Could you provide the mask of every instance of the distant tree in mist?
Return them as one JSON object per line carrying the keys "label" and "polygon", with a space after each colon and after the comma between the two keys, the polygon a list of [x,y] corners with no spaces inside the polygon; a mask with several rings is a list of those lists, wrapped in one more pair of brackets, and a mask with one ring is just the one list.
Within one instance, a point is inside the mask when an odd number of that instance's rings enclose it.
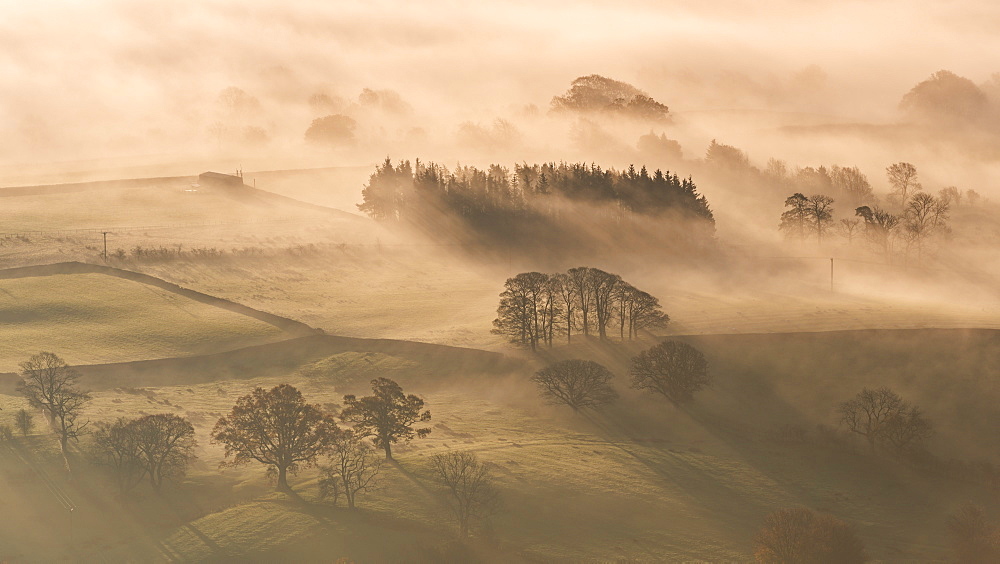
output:
{"label": "distant tree in mist", "polygon": [[817,168],[807,167],[798,169],[792,180],[798,192],[805,193],[830,193],[833,189],[833,181],[831,177],[830,172],[824,165]]}
{"label": "distant tree in mist", "polygon": [[343,399],[345,406],[339,416],[342,421],[352,424],[352,430],[355,436],[362,438],[371,438],[376,447],[384,450],[386,460],[392,460],[391,445],[397,443],[407,443],[415,437],[423,438],[430,434],[431,428],[414,428],[415,423],[428,421],[432,418],[429,410],[423,410],[424,400],[413,394],[405,395],[398,383],[385,377],[371,380],[372,396],[358,397],[354,395],[345,395]]}
{"label": "distant tree in mist", "polygon": [[334,114],[314,119],[305,133],[305,139],[310,143],[335,147],[349,146],[355,142],[355,131],[357,124],[355,120],[345,115]]}
{"label": "distant tree in mist", "polygon": [[520,273],[505,282],[492,332],[505,337],[509,342],[535,350],[540,346],[553,346],[557,335],[565,335],[567,342],[571,342],[574,329],[582,332],[584,336],[590,336],[595,330],[600,340],[609,340],[609,330],[617,322],[620,339],[633,339],[643,330],[665,326],[670,318],[663,312],[658,299],[628,284],[620,276],[590,267],[576,267],[563,274],[550,275],[536,272]]}
{"label": "distant tree in mist", "polygon": [[34,417],[28,410],[20,409],[15,413],[15,428],[20,432],[23,437],[25,437],[34,429]]}
{"label": "distant tree in mist", "polygon": [[575,411],[585,408],[596,408],[611,403],[619,397],[610,383],[615,374],[602,365],[593,361],[575,359],[557,362],[538,371],[530,378],[541,390],[544,397],[551,403],[563,403],[569,406]]}
{"label": "distant tree in mist", "polygon": [[822,242],[823,236],[829,229],[833,221],[833,210],[832,205],[834,201],[833,198],[821,194],[817,194],[808,198],[807,207],[807,216],[818,242]]}
{"label": "distant tree in mist", "polygon": [[832,187],[840,199],[847,202],[850,207],[854,208],[875,202],[872,188],[867,178],[858,167],[842,167],[835,165],[830,169],[830,176]]}
{"label": "distant tree in mist", "polygon": [[742,173],[752,169],[749,158],[745,152],[733,146],[717,143],[714,138],[708,147],[705,158],[705,163],[710,167],[721,171],[737,173]]}
{"label": "distant tree in mist", "polygon": [[785,233],[786,237],[804,239],[809,220],[809,199],[801,193],[796,193],[786,198],[784,205],[788,209],[781,214],[779,229]]}
{"label": "distant tree in mist", "polygon": [[908,245],[916,248],[918,260],[922,259],[926,241],[936,234],[949,232],[947,223],[949,208],[949,203],[945,200],[922,192],[916,194],[909,200],[904,208],[904,232]]}
{"label": "distant tree in mist", "polygon": [[395,114],[408,114],[412,109],[408,103],[404,101],[398,92],[386,89],[378,90],[368,88],[364,88],[358,97],[358,102],[361,106],[380,109],[385,112]]}
{"label": "distant tree in mist", "polygon": [[438,454],[431,457],[431,466],[435,476],[445,489],[449,506],[459,525],[460,538],[467,538],[475,523],[488,518],[499,509],[500,499],[493,474],[489,465],[479,460],[475,453],[468,451],[456,451],[443,454]]}
{"label": "distant tree in mist", "polygon": [[402,210],[408,193],[412,192],[413,172],[409,161],[401,162],[395,167],[388,156],[382,166],[377,166],[375,172],[370,175],[368,184],[362,190],[363,203],[357,205],[359,210],[364,212],[374,219],[379,221],[398,220],[402,214]]}
{"label": "distant tree in mist", "polygon": [[375,487],[377,477],[381,468],[382,461],[373,451],[372,447],[364,441],[362,437],[349,430],[337,430],[331,436],[329,443],[329,457],[328,464],[321,467],[321,477],[319,482],[321,499],[333,496],[335,505],[340,493],[344,494],[350,509],[355,509],[358,494],[369,491]]}
{"label": "distant tree in mist", "polygon": [[919,446],[932,434],[932,427],[917,407],[911,405],[890,389],[883,387],[876,389],[864,388],[856,397],[842,403],[838,407],[842,423],[852,432],[864,437],[873,452],[878,445],[890,446],[898,450],[908,450]]}
{"label": "distant tree in mist", "polygon": [[954,553],[956,562],[967,564],[990,564],[1000,561],[1000,531],[995,524],[989,521],[983,508],[972,503],[968,503],[949,515],[946,525],[950,543]]}
{"label": "distant tree in mist", "polygon": [[942,189],[938,192],[938,198],[950,207],[953,205],[956,207],[962,204],[962,192],[955,186],[949,186]]}
{"label": "distant tree in mist", "polygon": [[664,162],[675,163],[683,161],[682,147],[678,141],[667,138],[665,134],[657,134],[651,131],[640,137],[637,144],[637,150],[649,159],[653,159],[653,162]]}
{"label": "distant tree in mist", "polygon": [[854,218],[842,218],[839,222],[837,227],[842,236],[847,239],[848,244],[851,244],[858,233],[860,226],[860,219]]}
{"label": "distant tree in mist", "polygon": [[753,545],[755,561],[764,564],[856,564],[860,564],[869,561],[864,546],[853,526],[831,515],[818,513],[804,507],[793,507],[773,512],[766,517],[763,526],[754,537]]}
{"label": "distant tree in mist", "polygon": [[667,106],[658,102],[639,89],[627,83],[594,74],[577,78],[573,81],[569,90],[563,95],[554,97],[551,102],[552,111],[599,112],[615,114],[650,121],[663,121],[669,119],[669,110]]}
{"label": "distant tree in mist", "polygon": [[190,462],[194,459],[196,443],[193,426],[187,419],[171,414],[154,414],[132,419],[121,417],[112,423],[99,422],[93,436],[93,454],[96,462],[111,469],[121,493],[126,493],[147,477],[153,489],[159,491],[166,479],[176,479],[184,475]]}
{"label": "distant tree in mist", "polygon": [[77,388],[77,384],[80,374],[54,353],[48,352],[40,352],[19,365],[21,378],[16,388],[27,400],[31,406],[45,411],[54,429],[60,437],[61,446],[65,450],[70,439],[77,440],[88,424],[77,421],[85,405],[91,398],[90,394]]}
{"label": "distant tree in mist", "polygon": [[863,232],[865,237],[871,245],[880,251],[887,260],[891,260],[893,244],[901,225],[902,218],[876,206],[862,206],[856,209],[855,215],[863,220]]}
{"label": "distant tree in mist", "polygon": [[986,94],[972,81],[946,70],[942,70],[933,74],[927,79],[914,86],[902,99],[900,107],[913,118],[950,124],[974,123],[986,117],[989,110],[989,100]]}
{"label": "distant tree in mist", "polygon": [[462,146],[491,150],[500,150],[512,147],[519,143],[521,138],[521,133],[511,122],[497,117],[489,127],[470,122],[460,124],[457,134],[457,140]]}
{"label": "distant tree in mist", "polygon": [[102,422],[97,423],[93,436],[92,457],[97,464],[105,466],[111,470],[120,493],[125,494],[139,484],[146,475],[147,470],[139,445],[138,437],[133,428],[133,420],[124,417],[120,417],[112,423]]}
{"label": "distant tree in mist", "polygon": [[912,194],[921,190],[922,186],[917,180],[917,171],[915,166],[909,163],[904,162],[900,162],[891,165],[885,169],[891,189],[890,195],[898,201],[900,206],[905,206],[909,198]]}
{"label": "distant tree in mist", "polygon": [[258,387],[249,394],[240,397],[228,415],[219,419],[212,432],[212,441],[225,446],[225,458],[234,460],[222,464],[234,466],[255,462],[263,464],[277,477],[278,490],[288,491],[287,474],[296,472],[300,467],[314,464],[319,456],[327,449],[332,434],[336,429],[336,424],[332,417],[323,413],[319,406],[306,403],[301,393],[295,388],[287,384],[282,384],[268,390]]}
{"label": "distant tree in mist", "polygon": [[630,374],[633,388],[659,393],[676,405],[680,405],[692,402],[695,394],[710,384],[707,361],[702,353],[688,344],[675,341],[664,341],[640,353],[631,359]]}

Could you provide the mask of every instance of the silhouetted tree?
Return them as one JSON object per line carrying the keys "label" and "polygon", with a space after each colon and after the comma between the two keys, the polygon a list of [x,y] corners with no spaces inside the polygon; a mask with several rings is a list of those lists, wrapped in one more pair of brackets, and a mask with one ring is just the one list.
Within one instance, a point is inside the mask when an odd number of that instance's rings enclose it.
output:
{"label": "silhouetted tree", "polygon": [[764,564],[860,564],[868,561],[863,543],[852,526],[830,515],[816,513],[806,507],[794,507],[773,512],[766,517],[763,526],[754,538],[754,555],[757,562]]}
{"label": "silhouetted tree", "polygon": [[318,456],[327,448],[331,435],[337,424],[316,405],[307,404],[299,390],[287,384],[281,384],[269,390],[257,387],[250,394],[240,397],[228,415],[219,419],[212,433],[213,442],[224,444],[226,458],[234,457],[232,461],[224,464],[240,465],[255,461],[267,465],[269,473],[276,473],[278,490],[288,490],[287,473],[294,474],[300,466],[314,464]]}
{"label": "silhouetted tree", "polygon": [[461,538],[467,537],[474,522],[489,517],[499,508],[499,494],[495,486],[495,480],[488,465],[479,461],[475,453],[466,451],[458,451],[434,455],[431,459],[431,465],[437,477],[447,490],[449,505],[459,524]]}
{"label": "silhouetted tree", "polygon": [[504,290],[500,295],[500,300],[494,325],[493,333],[505,336],[510,342],[530,347],[532,351],[536,350],[539,343],[546,343],[550,332],[548,322],[553,321],[557,313],[555,309],[556,293],[548,275],[536,272],[517,274],[506,281]]}
{"label": "silhouetted tree", "polygon": [[824,233],[828,230],[833,218],[832,198],[821,194],[817,194],[808,198],[807,205],[807,216],[817,237],[817,241],[821,243]]}
{"label": "silhouetted tree", "polygon": [[629,340],[637,335],[640,330],[652,327],[664,327],[669,321],[669,317],[661,309],[658,299],[647,293],[637,289],[624,281],[620,281],[616,288],[614,297],[617,304],[620,329],[620,338],[624,339],[626,327]]}
{"label": "silhouetted tree", "polygon": [[632,85],[595,74],[576,78],[565,95],[554,97],[551,102],[552,109],[556,111],[599,112],[611,112],[640,119],[655,120],[666,120],[669,114],[668,107],[656,101]]}
{"label": "silhouetted tree", "polygon": [[17,386],[18,391],[25,396],[32,407],[41,408],[46,412],[60,438],[61,447],[65,450],[68,440],[77,439],[86,427],[86,423],[78,424],[77,420],[84,406],[91,398],[88,393],[77,389],[76,384],[80,374],[51,352],[41,352],[30,357],[27,361],[20,363],[21,379]]}
{"label": "silhouetted tree", "polygon": [[594,312],[596,317],[600,340],[607,340],[607,328],[615,312],[615,290],[621,282],[621,277],[595,268],[590,268],[591,288],[593,295]]}
{"label": "silhouetted tree", "polygon": [[177,478],[184,475],[190,461],[194,458],[196,444],[193,425],[185,418],[172,414],[154,414],[141,417],[131,422],[130,429],[135,435],[138,448],[153,490],[159,491],[165,478]]}
{"label": "silhouetted tree", "polygon": [[864,222],[864,234],[871,245],[879,249],[889,261],[892,255],[892,245],[894,237],[898,230],[901,220],[900,216],[895,215],[876,206],[863,206],[856,209],[856,216],[861,217]]}
{"label": "silhouetted tree", "polygon": [[542,390],[543,395],[551,403],[564,403],[576,411],[588,407],[598,407],[612,402],[619,397],[609,382],[615,377],[607,368],[596,362],[584,360],[565,360],[553,364],[536,372],[530,379]]}
{"label": "silhouetted tree", "polygon": [[413,180],[412,171],[409,161],[400,162],[396,167],[392,165],[391,160],[387,157],[382,165],[376,167],[376,171],[370,175],[369,181],[362,191],[363,202],[358,205],[359,210],[366,213],[375,220],[383,221],[400,219],[407,194],[413,190]]}
{"label": "silhouetted tree", "polygon": [[841,415],[841,422],[845,424],[850,431],[864,437],[873,452],[877,444],[887,443],[899,449],[907,449],[919,444],[931,434],[931,424],[925,419],[917,408],[904,401],[899,395],[887,388],[873,389],[865,388],[854,398],[840,404],[838,410]]}
{"label": "silhouetted tree", "polygon": [[848,240],[848,244],[852,243],[856,233],[858,231],[861,219],[844,218],[840,220],[839,225],[840,233]]}
{"label": "silhouetted tree", "polygon": [[590,322],[590,314],[593,308],[593,282],[591,269],[584,267],[570,268],[567,274],[569,283],[573,290],[582,319],[582,328],[585,336],[589,336]]}
{"label": "silhouetted tree", "polygon": [[916,168],[912,164],[904,162],[900,162],[891,165],[885,169],[891,188],[891,194],[897,198],[901,206],[905,206],[909,198],[912,194],[921,190],[921,186],[917,179],[917,173]]}
{"label": "silhouetted tree", "polygon": [[398,383],[386,378],[378,378],[371,381],[373,395],[358,398],[354,395],[344,395],[345,406],[340,415],[341,420],[352,424],[354,435],[363,438],[371,437],[376,447],[384,449],[387,461],[392,459],[391,445],[399,442],[408,443],[414,436],[422,438],[430,434],[431,428],[412,428],[415,423],[428,421],[432,418],[429,410],[422,411],[425,402],[415,395],[405,395]]}
{"label": "silhouetted tree", "polygon": [[781,214],[779,229],[785,232],[787,237],[804,238],[809,219],[809,199],[801,193],[796,193],[786,199],[784,205],[788,209]]}
{"label": "silhouetted tree", "polygon": [[19,409],[15,415],[15,428],[25,437],[31,432],[34,427],[34,417],[30,412],[24,409]]}
{"label": "silhouetted tree", "polygon": [[141,482],[146,475],[148,469],[139,446],[139,439],[134,427],[134,421],[120,416],[114,423],[98,422],[93,437],[93,455],[96,462],[109,468],[113,474],[120,493],[125,494]]}
{"label": "silhouetted tree", "polygon": [[983,118],[988,110],[989,102],[985,93],[972,81],[946,70],[940,70],[915,86],[901,100],[900,107],[914,117],[919,119],[942,122],[949,124],[974,122]]}
{"label": "silhouetted tree", "polygon": [[949,516],[947,522],[950,543],[953,549],[957,562],[965,564],[990,564],[1000,561],[1000,532],[994,524],[989,521],[982,507],[970,503],[963,506]]}
{"label": "silhouetted tree", "polygon": [[702,353],[688,344],[675,341],[664,341],[640,353],[631,360],[630,374],[633,388],[643,389],[662,394],[676,406],[692,401],[695,393],[701,390],[710,383],[707,367],[707,361]]}
{"label": "silhouetted tree", "polygon": [[373,453],[373,449],[351,430],[339,430],[333,434],[330,443],[330,452],[329,465],[323,467],[320,482],[320,498],[332,496],[336,505],[336,498],[340,492],[344,493],[350,509],[355,509],[357,495],[375,487],[375,480],[381,468],[381,460]]}
{"label": "silhouetted tree", "polygon": [[904,208],[904,231],[910,244],[916,246],[918,255],[918,260],[922,258],[925,241],[936,233],[948,231],[947,223],[949,207],[946,201],[921,192],[914,195],[907,203]]}
{"label": "silhouetted tree", "polygon": [[953,204],[958,207],[961,203],[962,193],[956,186],[949,186],[939,190],[939,200],[950,206]]}
{"label": "silhouetted tree", "polygon": [[872,203],[874,199],[872,188],[867,178],[858,167],[841,167],[836,165],[831,168],[830,175],[832,186],[837,192],[840,198],[847,201],[849,205],[853,208]]}

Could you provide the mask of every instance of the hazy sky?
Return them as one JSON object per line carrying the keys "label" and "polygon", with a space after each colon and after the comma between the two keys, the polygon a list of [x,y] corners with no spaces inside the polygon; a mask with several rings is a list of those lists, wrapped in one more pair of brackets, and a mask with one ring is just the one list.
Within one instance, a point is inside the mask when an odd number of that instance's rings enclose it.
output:
{"label": "hazy sky", "polygon": [[944,67],[980,83],[999,67],[990,55],[1000,49],[1000,7],[989,1],[927,3],[917,10],[911,2],[592,1],[588,2],[327,1],[307,2],[231,0],[29,2],[0,0],[0,120],[5,161],[152,151],[205,136],[219,90],[234,84],[260,99],[268,128],[302,131],[310,119],[304,100],[319,89],[351,99],[364,87],[395,89],[423,115],[440,115],[462,119],[532,102],[543,107],[576,76],[598,73],[634,83],[679,112],[720,107],[773,107],[891,121],[899,98],[915,83]]}

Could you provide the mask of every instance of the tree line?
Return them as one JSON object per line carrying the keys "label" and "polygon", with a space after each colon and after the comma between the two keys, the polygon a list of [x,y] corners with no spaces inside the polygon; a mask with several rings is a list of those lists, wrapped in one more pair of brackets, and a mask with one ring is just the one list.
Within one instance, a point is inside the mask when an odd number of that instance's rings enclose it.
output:
{"label": "tree line", "polygon": [[[658,170],[651,173],[643,166],[637,171],[633,165],[624,171],[602,168],[594,164],[572,163],[519,164],[512,170],[496,163],[483,170],[470,166],[458,166],[452,171],[439,164],[403,161],[394,165],[388,157],[372,174],[362,193],[363,202],[357,206],[375,220],[405,222],[435,226],[440,214],[456,218],[484,234],[492,235],[495,242],[506,241],[528,228],[546,231],[558,230],[569,218],[560,202],[587,204],[606,220],[623,225],[635,216],[656,217],[671,212],[705,227],[708,234],[714,232],[714,217],[705,197],[698,193],[694,180]],[[584,236],[580,233],[574,233],[577,239]]]}
{"label": "tree line", "polygon": [[541,345],[552,347],[557,337],[565,336],[567,344],[571,342],[575,330],[587,337],[595,333],[602,340],[607,340],[610,328],[617,324],[620,339],[633,339],[641,330],[665,326],[670,317],[663,312],[658,299],[624,281],[619,275],[588,267],[570,268],[566,273],[550,274],[535,272],[520,273],[505,282],[492,332],[504,336],[512,343],[527,347],[534,351]]}

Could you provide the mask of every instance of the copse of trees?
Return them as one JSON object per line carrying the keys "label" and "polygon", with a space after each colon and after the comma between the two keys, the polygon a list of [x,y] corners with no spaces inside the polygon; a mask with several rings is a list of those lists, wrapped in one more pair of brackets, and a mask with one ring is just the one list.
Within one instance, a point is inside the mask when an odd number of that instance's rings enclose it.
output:
{"label": "copse of trees", "polygon": [[564,403],[576,411],[585,408],[596,408],[611,403],[619,397],[610,383],[615,374],[602,365],[593,361],[575,359],[557,362],[536,372],[531,379],[541,390],[544,397],[551,403]]}
{"label": "copse of trees", "polygon": [[832,205],[834,201],[831,197],[820,194],[807,197],[800,193],[796,193],[785,200],[785,207],[790,208],[782,213],[779,229],[785,232],[787,237],[804,239],[810,235],[815,235],[818,242],[822,242],[823,235],[829,231],[833,222],[833,209]]}
{"label": "copse of trees", "polygon": [[617,116],[623,116],[652,121],[664,121],[669,119],[669,111],[667,106],[658,102],[642,91],[628,83],[593,74],[576,78],[571,84],[570,89],[563,95],[554,97],[551,102],[552,111],[568,111],[590,113],[605,113]]}
{"label": "copse of trees", "polygon": [[126,493],[146,477],[154,490],[159,491],[165,479],[175,479],[184,475],[190,461],[194,459],[196,443],[193,426],[187,419],[171,414],[153,414],[133,419],[121,418],[112,423],[98,423],[94,435],[94,454],[98,463],[110,467],[121,493]]}
{"label": "copse of trees", "polygon": [[27,361],[20,363],[21,377],[16,389],[25,396],[31,406],[43,410],[60,438],[61,447],[65,450],[69,440],[77,440],[88,424],[77,421],[85,404],[91,399],[90,394],[76,387],[80,374],[54,353],[44,351],[30,357]]}
{"label": "copse of trees", "polygon": [[630,374],[633,388],[650,391],[662,395],[675,405],[680,405],[692,402],[695,394],[710,384],[707,361],[701,352],[688,344],[675,341],[664,341],[640,353],[631,360]]}
{"label": "copse of trees", "polygon": [[503,335],[512,343],[527,347],[534,351],[540,346],[553,346],[557,335],[565,335],[568,344],[572,340],[574,330],[588,337],[595,332],[601,340],[607,340],[609,329],[617,322],[620,339],[633,339],[642,330],[665,326],[670,319],[662,310],[658,299],[624,281],[620,276],[591,267],[576,267],[563,274],[552,275],[536,272],[521,273],[507,280],[500,298],[493,333]]}
{"label": "copse of trees", "polygon": [[321,467],[321,477],[319,482],[321,499],[332,497],[335,505],[340,494],[344,494],[350,510],[355,508],[357,496],[374,488],[381,468],[382,461],[373,451],[372,447],[364,441],[362,437],[350,430],[339,429],[333,433],[329,442],[329,460],[327,465]]}
{"label": "copse of trees", "polygon": [[483,170],[463,165],[451,171],[438,164],[404,161],[394,164],[388,157],[373,173],[363,191],[359,209],[377,220],[406,222],[429,228],[438,228],[441,215],[459,220],[493,242],[506,244],[528,231],[538,235],[532,242],[552,240],[579,241],[587,236],[569,225],[561,203],[587,204],[590,213],[603,220],[621,225],[636,217],[660,217],[668,212],[702,227],[708,239],[714,232],[714,218],[707,201],[698,191],[693,180],[658,170],[651,173],[642,167],[638,170],[631,166],[623,172],[580,163],[519,164],[512,170],[496,163]]}
{"label": "copse of trees", "polygon": [[883,387],[876,389],[865,388],[853,398],[840,404],[838,410],[841,416],[841,421],[851,432],[864,437],[873,452],[879,446],[888,446],[901,451],[917,448],[932,434],[933,428],[918,408],[905,401],[898,394],[887,388]]}
{"label": "copse of trees", "polygon": [[225,458],[234,460],[221,464],[236,466],[256,461],[267,466],[269,472],[276,476],[278,490],[290,490],[287,480],[287,473],[294,474],[300,467],[314,464],[319,456],[327,449],[332,436],[337,430],[336,424],[331,415],[324,414],[319,406],[306,403],[301,393],[295,388],[287,384],[281,384],[269,390],[257,387],[250,394],[240,397],[228,415],[219,419],[212,433],[212,441],[225,445]]}

